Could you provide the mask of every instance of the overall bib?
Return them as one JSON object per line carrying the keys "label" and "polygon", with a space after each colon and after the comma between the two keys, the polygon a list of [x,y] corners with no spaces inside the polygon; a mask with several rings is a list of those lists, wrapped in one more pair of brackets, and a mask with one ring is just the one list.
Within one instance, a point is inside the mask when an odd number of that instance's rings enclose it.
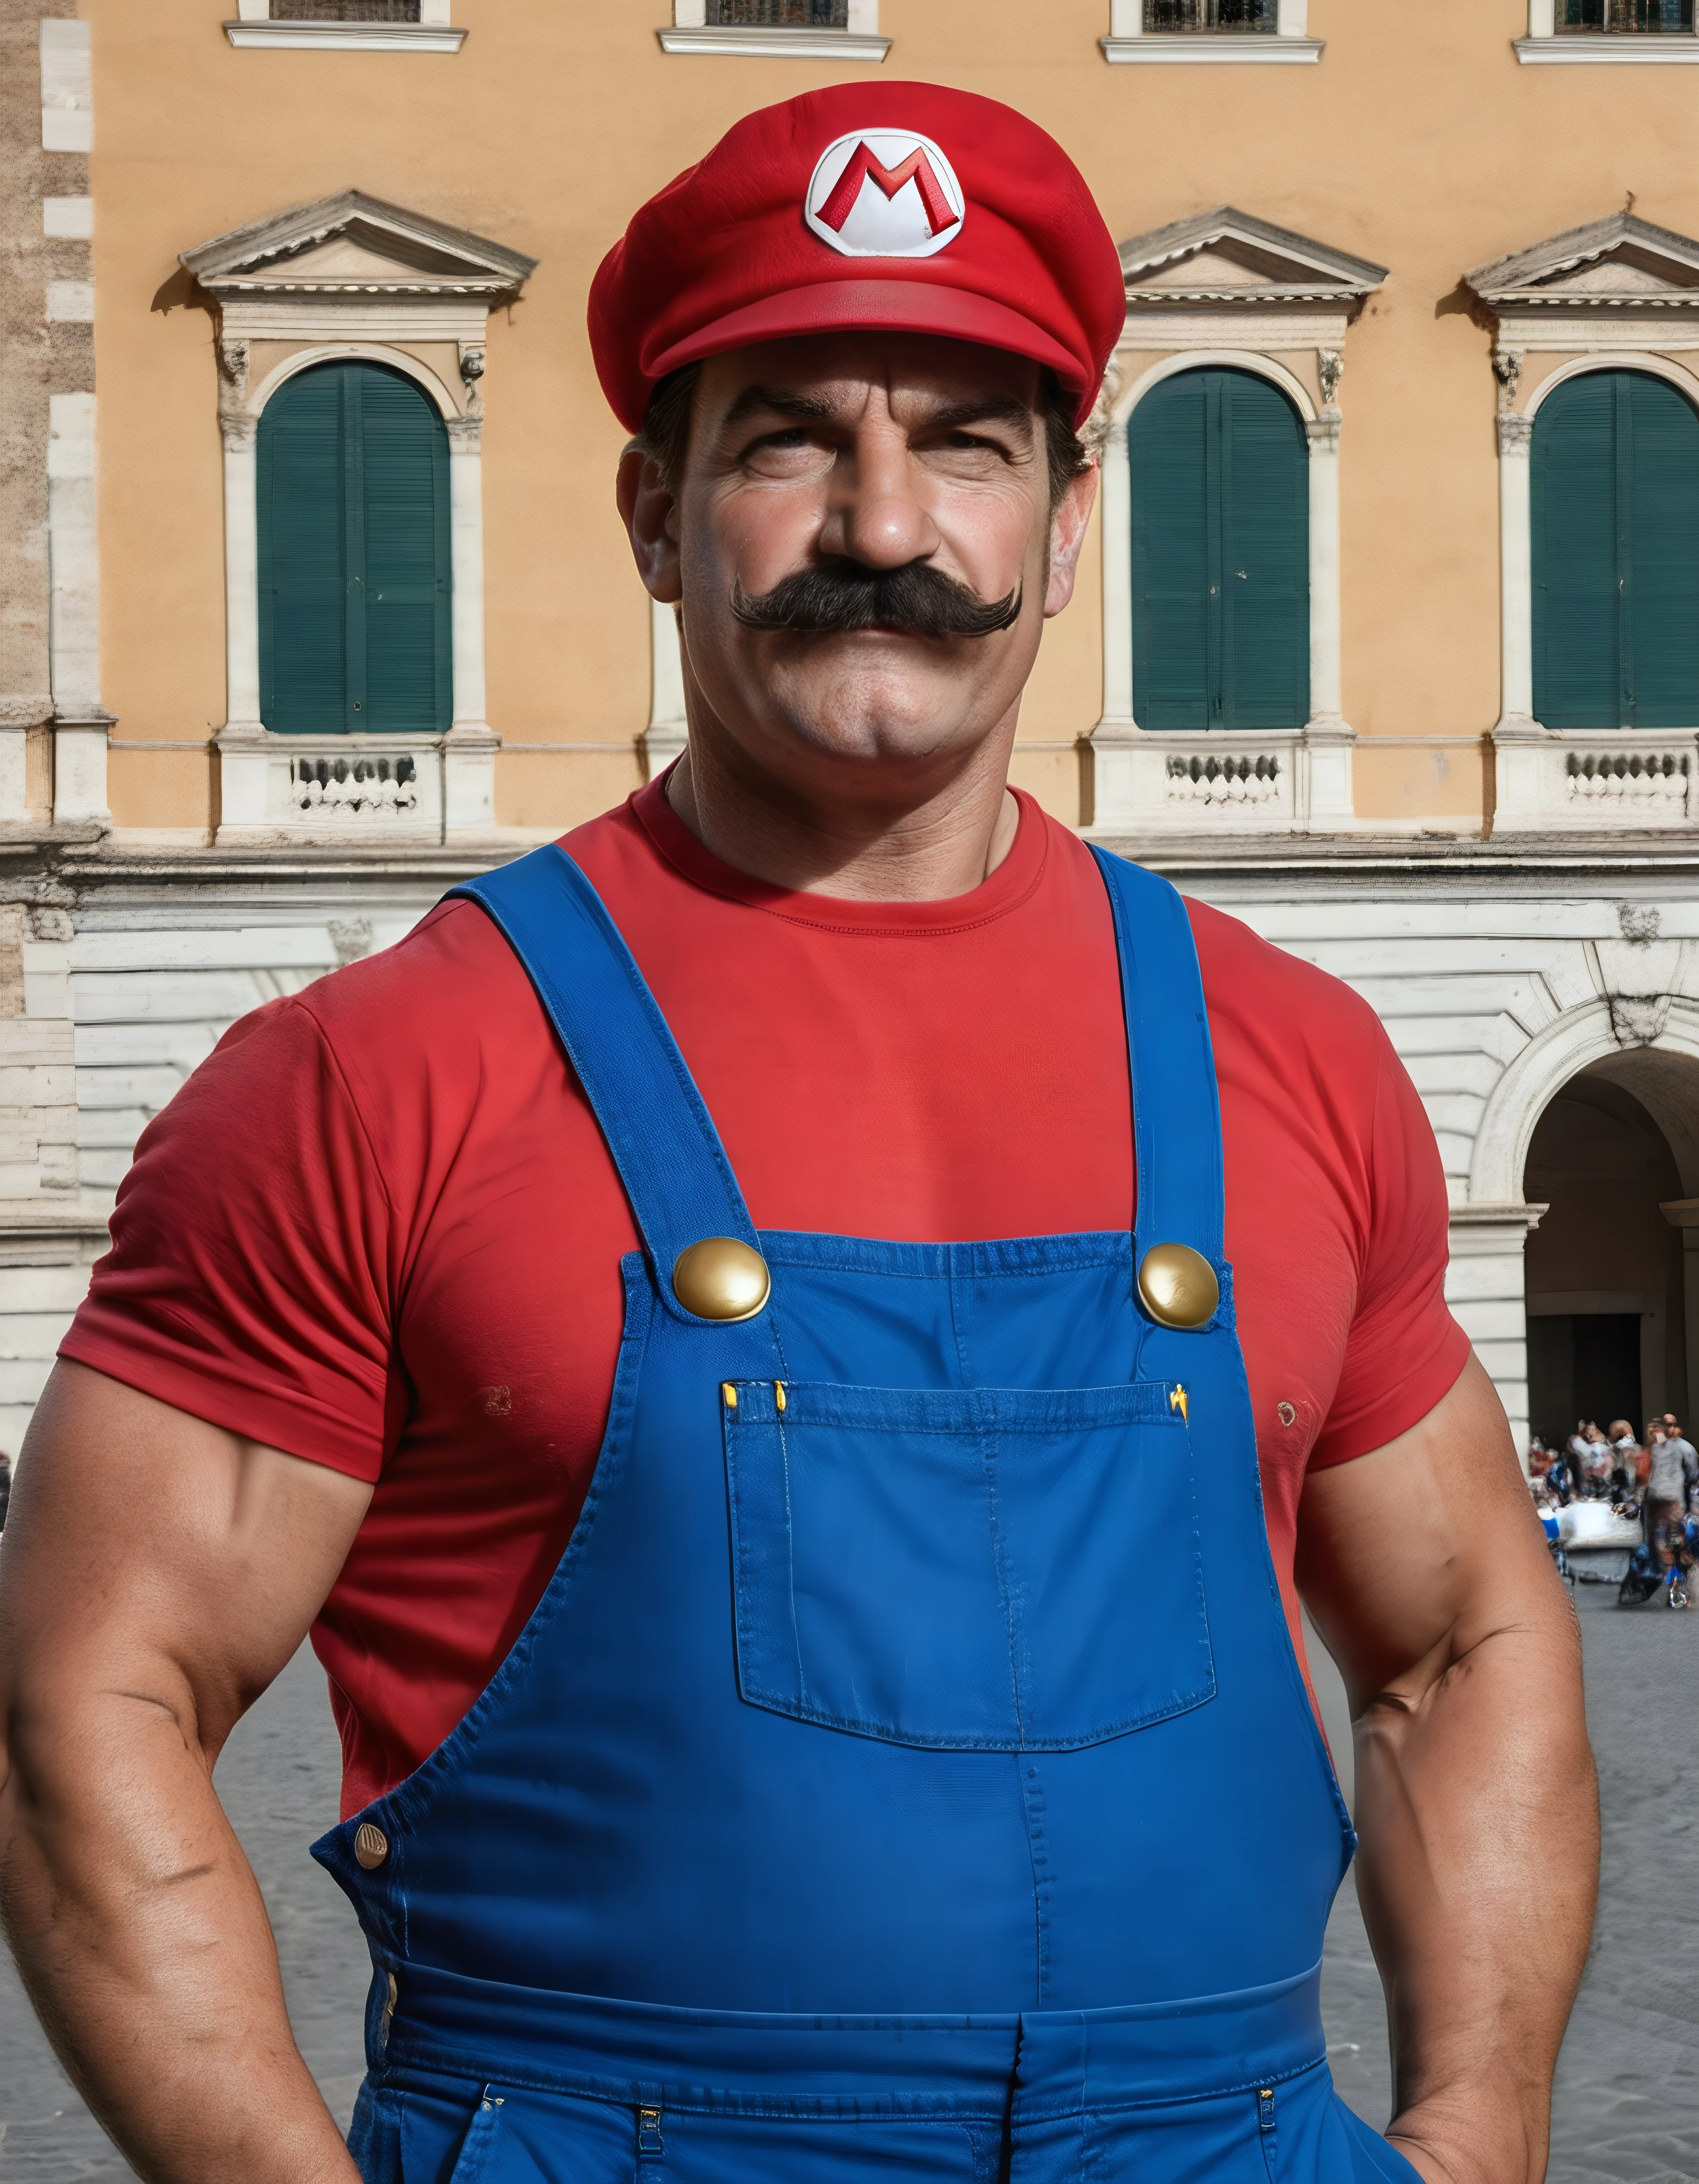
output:
{"label": "overall bib", "polygon": [[[376,1965],[354,2150],[368,2184],[847,2184],[882,2175],[1009,2184],[1340,2184],[1416,2173],[1333,2094],[1317,2008],[1322,1935],[1353,1840],[1295,1656],[1267,1543],[1251,1414],[1223,1252],[1223,1170],[1217,1089],[1198,966],[1184,905],[1166,882],[1103,855],[1122,967],[1137,1143],[1138,1229],[952,1245],[755,1231],[714,1127],[653,997],[590,882],[553,846],[468,886],[524,961],[617,1163],[644,1247],[622,1261],[625,1322],[605,1436],[584,1511],[543,1600],[482,1697],[415,1774],[315,1846],[357,1907]],[[772,1274],[766,1306],[738,1322],[697,1317],[673,1290],[679,1255],[707,1237],[758,1249]],[[1217,1270],[1220,1306],[1195,1332],[1162,1326],[1143,1305],[1134,1273],[1158,1242],[1190,1245]]]}

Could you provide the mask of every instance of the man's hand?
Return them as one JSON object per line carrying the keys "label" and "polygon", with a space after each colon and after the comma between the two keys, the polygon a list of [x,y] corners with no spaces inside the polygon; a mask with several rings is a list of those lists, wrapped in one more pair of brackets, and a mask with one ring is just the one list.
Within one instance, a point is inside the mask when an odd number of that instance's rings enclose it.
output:
{"label": "man's hand", "polygon": [[[1432,2184],[1540,2184],[1546,2171],[1551,2073],[1585,1958],[1595,1905],[1599,1849],[1596,1779],[1584,1719],[1579,1629],[1514,1457],[1504,1414],[1485,1370],[1473,1359],[1452,1391],[1418,1426],[1373,1455],[1312,1475],[1301,1502],[1297,1574],[1301,1593],[1345,1679],[1355,1725],[1359,1895],[1388,1999],[1397,2111],[1388,2136]],[[1551,1850],[1561,1849],[1565,1891],[1554,1899],[1543,1877]]]}
{"label": "man's hand", "polygon": [[292,2040],[263,1899],[213,1789],[212,1767],[235,1722],[292,1656],[337,1575],[370,1497],[364,1482],[239,1439],[80,1366],[61,1362],[51,1379],[26,1441],[0,1552],[0,1902],[19,1967],[62,2061],[98,2117],[148,2184],[353,2184],[358,2174]]}

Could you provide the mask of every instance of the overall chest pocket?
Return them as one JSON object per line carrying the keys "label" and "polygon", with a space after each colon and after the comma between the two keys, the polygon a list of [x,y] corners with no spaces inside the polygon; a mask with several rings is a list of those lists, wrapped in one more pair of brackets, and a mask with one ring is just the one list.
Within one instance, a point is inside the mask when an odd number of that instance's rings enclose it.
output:
{"label": "overall chest pocket", "polygon": [[887,1390],[806,1383],[738,1382],[721,1390],[731,1518],[738,1681],[744,1701],[771,1711],[899,1744],[958,1749],[1059,1750],[1100,1742],[1190,1709],[1213,1697],[1215,1682],[1204,1597],[1190,1436],[1167,1386],[1154,1382],[1069,1391]]}

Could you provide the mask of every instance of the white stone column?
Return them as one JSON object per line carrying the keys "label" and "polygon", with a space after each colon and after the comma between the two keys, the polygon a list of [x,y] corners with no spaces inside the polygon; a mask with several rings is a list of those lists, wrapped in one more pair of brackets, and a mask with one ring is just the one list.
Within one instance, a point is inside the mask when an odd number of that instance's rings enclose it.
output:
{"label": "white stone column", "polygon": [[1144,0],[1111,0],[1111,36],[1118,39],[1144,35]]}
{"label": "white stone column", "polygon": [[96,487],[96,397],[86,393],[51,396],[47,458],[50,589],[50,675],[54,708],[54,823],[109,825],[111,816],[107,800],[107,736],[110,720],[100,699],[99,573]]}
{"label": "white stone column", "polygon": [[445,420],[448,436],[452,572],[452,724],[443,746],[443,835],[485,833],[494,827],[494,757],[499,741],[486,719],[484,550],[481,446],[482,410],[474,405],[464,416]]}
{"label": "white stone column", "polygon": [[[1101,460],[1100,495],[1104,648],[1102,715],[1092,734],[1094,828],[1099,831],[1135,826],[1141,812],[1160,808],[1165,758],[1145,746],[1134,716],[1134,660],[1132,587],[1132,493],[1128,450],[1129,420],[1124,416],[1111,423]],[[1126,11],[1130,21],[1138,11],[1131,5]]]}
{"label": "white stone column", "polygon": [[1501,727],[1522,727],[1533,722],[1531,543],[1531,446],[1534,420],[1518,413],[1500,412],[1497,420],[1501,496]]}
{"label": "white stone column", "polygon": [[[1497,414],[1501,515],[1501,695],[1500,719],[1495,728],[1495,831],[1534,831],[1545,824],[1548,808],[1551,756],[1545,732],[1534,717],[1532,673],[1531,459],[1534,419],[1506,409]],[[1513,387],[1519,371],[1507,362],[1500,367]]]}
{"label": "white stone column", "polygon": [[[1298,814],[1301,824],[1319,832],[1339,832],[1354,822],[1353,755],[1356,738],[1342,712],[1341,532],[1340,486],[1340,412],[1329,403],[1318,418],[1306,422],[1310,543],[1310,718],[1305,731],[1303,793]],[[1330,393],[1337,388],[1340,359],[1330,351],[1323,354],[1324,383]]]}
{"label": "white stone column", "polygon": [[257,418],[242,413],[223,415],[226,584],[226,719],[222,733],[255,734],[261,731],[258,580]]}
{"label": "white stone column", "polygon": [[1131,725],[1134,720],[1134,653],[1132,583],[1132,500],[1128,446],[1130,421],[1124,417],[1111,423],[1100,463],[1101,554],[1103,577],[1104,677],[1103,722]]}
{"label": "white stone column", "polygon": [[651,599],[649,621],[651,665],[651,707],[643,743],[648,777],[652,780],[687,748],[688,726],[677,612],[675,606]]}

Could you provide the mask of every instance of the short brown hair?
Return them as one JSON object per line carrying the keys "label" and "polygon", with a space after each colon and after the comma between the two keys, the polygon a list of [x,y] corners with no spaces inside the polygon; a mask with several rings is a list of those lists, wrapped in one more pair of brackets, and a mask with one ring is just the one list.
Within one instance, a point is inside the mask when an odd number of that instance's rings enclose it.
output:
{"label": "short brown hair", "polygon": [[[652,394],[635,444],[656,469],[664,487],[670,492],[677,490],[688,454],[695,393],[701,370],[700,364],[690,364],[660,380]],[[1048,370],[1043,376],[1042,395],[1051,510],[1056,509],[1069,482],[1089,468],[1094,459],[1072,423],[1072,403]]]}

